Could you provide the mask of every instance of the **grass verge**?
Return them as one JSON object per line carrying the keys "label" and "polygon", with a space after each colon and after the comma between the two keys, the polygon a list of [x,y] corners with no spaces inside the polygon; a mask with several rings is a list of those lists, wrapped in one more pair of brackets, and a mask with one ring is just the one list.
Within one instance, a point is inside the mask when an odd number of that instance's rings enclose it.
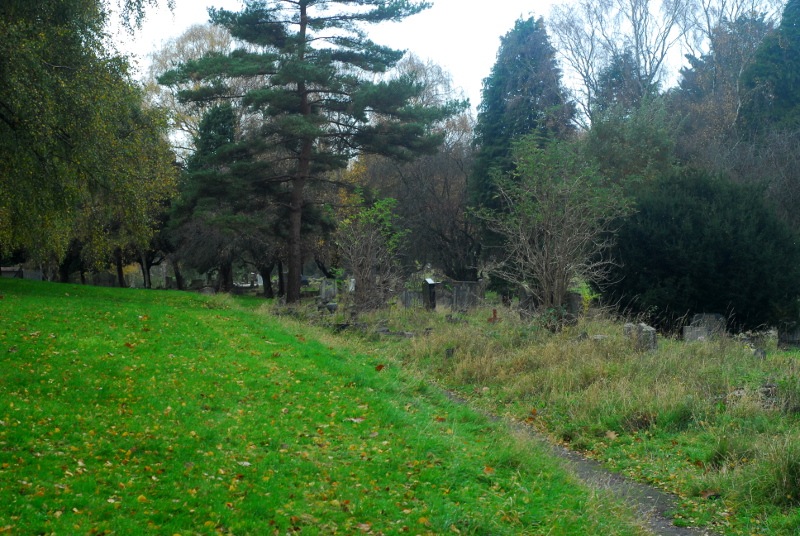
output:
{"label": "grass verge", "polygon": [[623,336],[621,323],[596,316],[555,334],[535,323],[522,322],[509,309],[500,310],[500,322],[488,322],[492,309],[485,308],[464,316],[450,312],[382,311],[361,320],[370,325],[387,325],[391,331],[412,331],[429,335],[406,339],[383,337],[370,331],[356,337],[405,366],[432,377],[469,398],[476,405],[534,427],[575,449],[604,462],[608,467],[682,496],[675,524],[709,527],[726,535],[739,534],[781,536],[800,534],[800,417],[800,353],[777,349],[774,338],[767,337],[759,342],[768,352],[764,360],[739,338],[723,337],[713,341],[689,343],[662,337],[656,352],[637,352]]}
{"label": "grass verge", "polygon": [[514,442],[505,428],[447,400],[439,391],[408,374],[381,352],[356,352],[347,345],[318,339],[315,331],[253,311],[252,302],[241,308],[232,297],[205,297],[173,292],[120,290],[0,279],[0,534],[157,534],[161,535],[262,534],[478,534],[641,535],[636,522],[606,496],[581,487],[539,448]]}

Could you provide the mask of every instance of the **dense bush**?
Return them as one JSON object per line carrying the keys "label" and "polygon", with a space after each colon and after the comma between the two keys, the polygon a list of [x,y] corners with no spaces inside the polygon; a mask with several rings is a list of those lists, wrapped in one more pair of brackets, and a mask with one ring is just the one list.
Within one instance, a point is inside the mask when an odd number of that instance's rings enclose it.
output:
{"label": "dense bush", "polygon": [[647,313],[664,328],[678,328],[678,320],[685,314],[705,312],[726,314],[737,328],[751,328],[776,322],[796,315],[800,290],[800,237],[779,220],[761,200],[762,196],[753,188],[732,183],[728,178],[693,169],[683,169],[637,186],[635,194],[637,213],[622,224],[612,254],[617,263],[611,275],[611,283],[604,291],[605,298],[632,312]]}

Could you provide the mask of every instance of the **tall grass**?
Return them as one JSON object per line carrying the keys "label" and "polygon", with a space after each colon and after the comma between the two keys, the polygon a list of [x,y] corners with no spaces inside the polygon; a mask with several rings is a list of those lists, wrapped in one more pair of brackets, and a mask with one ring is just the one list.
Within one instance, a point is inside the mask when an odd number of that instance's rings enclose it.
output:
{"label": "tall grass", "polygon": [[[800,439],[796,431],[800,401],[800,354],[778,351],[774,339],[766,338],[768,357],[761,361],[743,341],[729,336],[709,341],[688,343],[660,336],[658,351],[638,353],[624,336],[620,320],[597,315],[555,333],[538,324],[522,322],[510,309],[500,310],[500,323],[488,322],[492,310],[488,306],[464,317],[450,311],[381,313],[364,319],[368,324],[380,315],[397,329],[430,333],[407,341],[379,340],[372,334],[365,339],[409,367],[419,370],[471,398],[475,404],[530,424],[575,448],[600,458],[623,471],[689,497],[684,517],[715,522],[733,532],[752,529],[757,534],[793,534],[800,531],[800,518],[795,507],[800,505]],[[710,503],[708,497],[722,496],[724,502]],[[731,518],[730,510],[740,514]]]}

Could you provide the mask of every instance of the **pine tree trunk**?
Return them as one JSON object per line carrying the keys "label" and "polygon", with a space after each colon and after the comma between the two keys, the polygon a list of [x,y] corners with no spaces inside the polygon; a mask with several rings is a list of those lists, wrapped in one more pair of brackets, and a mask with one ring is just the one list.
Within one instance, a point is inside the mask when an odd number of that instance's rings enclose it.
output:
{"label": "pine tree trunk", "polygon": [[117,275],[118,285],[121,288],[125,288],[126,286],[124,277],[122,252],[121,248],[117,248],[115,255],[115,262]]}
{"label": "pine tree trunk", "polygon": [[284,269],[282,261],[278,261],[278,296],[281,297],[285,296],[286,292],[284,274]]}
{"label": "pine tree trunk", "polygon": [[181,290],[181,291],[185,290],[185,282],[181,272],[177,261],[172,261],[173,270],[175,278],[176,286],[177,290]]}
{"label": "pine tree trunk", "polygon": [[[313,141],[309,139],[304,139],[298,159],[298,167],[292,182],[289,222],[288,255],[288,275],[286,303],[300,303],[300,295],[302,264],[301,233],[303,203],[305,182],[309,174],[312,155]],[[308,21],[307,4],[299,1],[299,29],[298,33],[300,45],[298,60],[300,64],[306,63],[304,46]],[[302,80],[297,83],[297,92],[300,98],[299,108],[300,114],[306,119],[313,113],[308,98],[306,83]]]}
{"label": "pine tree trunk", "polygon": [[142,253],[140,256],[140,261],[139,261],[143,277],[144,287],[146,289],[151,289],[151,285],[150,268],[147,257],[146,253]]}
{"label": "pine tree trunk", "polygon": [[263,281],[264,295],[266,299],[273,299],[274,295],[273,288],[271,282],[271,274],[276,263],[272,263],[267,266],[263,266],[263,265],[259,267],[259,273]]}

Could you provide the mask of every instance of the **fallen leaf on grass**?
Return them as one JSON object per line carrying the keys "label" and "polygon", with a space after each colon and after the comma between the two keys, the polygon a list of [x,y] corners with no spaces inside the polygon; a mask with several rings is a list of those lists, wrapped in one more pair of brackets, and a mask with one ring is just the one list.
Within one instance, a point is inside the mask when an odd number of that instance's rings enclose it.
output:
{"label": "fallen leaf on grass", "polygon": [[615,432],[610,430],[605,433],[605,437],[611,440],[614,440],[618,438],[618,434]]}
{"label": "fallen leaf on grass", "polygon": [[483,472],[488,476],[494,475],[496,471],[495,470],[494,468],[487,466],[485,466]]}
{"label": "fallen leaf on grass", "polygon": [[384,369],[385,367],[384,365],[380,364],[381,365],[377,365],[375,368],[376,371],[380,371]]}
{"label": "fallen leaf on grass", "polygon": [[141,495],[137,497],[137,501],[140,503],[144,503],[148,502],[148,499],[143,495]]}
{"label": "fallen leaf on grass", "polygon": [[358,523],[354,526],[358,529],[365,532],[369,532],[371,531],[371,527],[372,526],[367,523]]}
{"label": "fallen leaf on grass", "polygon": [[360,417],[358,418],[346,418],[345,421],[350,421],[356,423],[360,423],[366,420],[365,419],[365,418]]}

